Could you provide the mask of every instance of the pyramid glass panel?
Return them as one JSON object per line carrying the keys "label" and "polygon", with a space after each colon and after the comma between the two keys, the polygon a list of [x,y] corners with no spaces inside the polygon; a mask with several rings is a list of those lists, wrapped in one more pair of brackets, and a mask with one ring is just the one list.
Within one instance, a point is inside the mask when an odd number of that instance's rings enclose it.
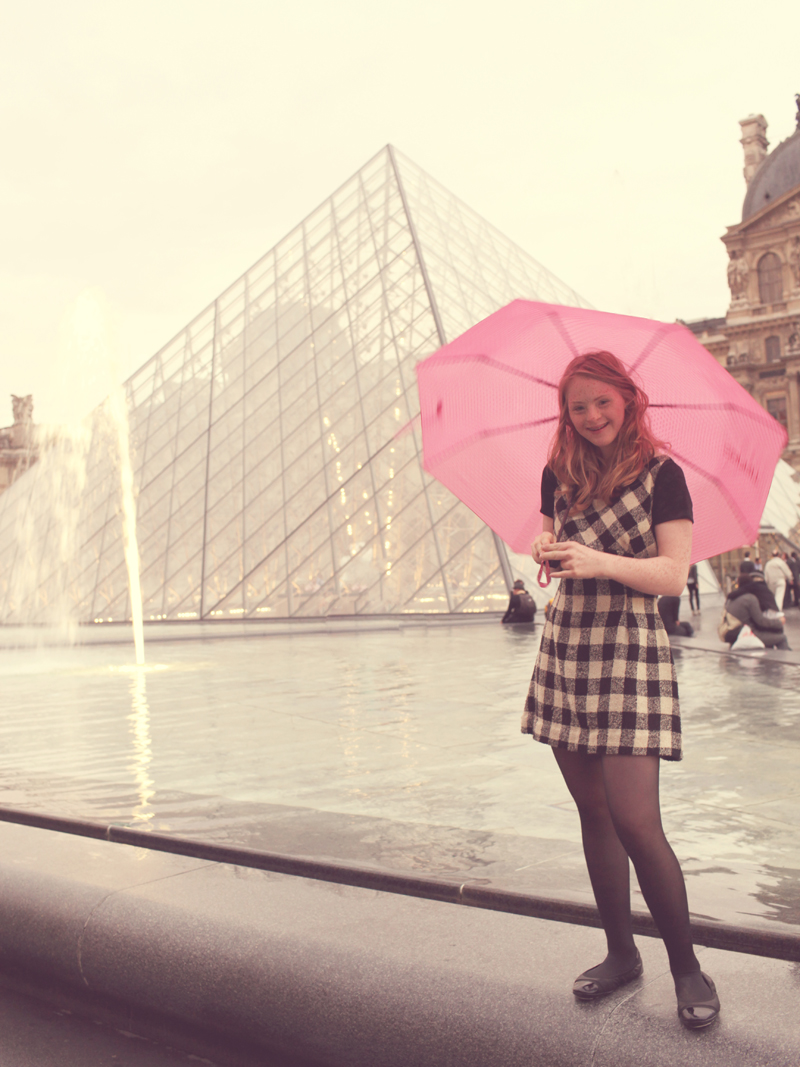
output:
{"label": "pyramid glass panel", "polygon": [[[409,160],[387,146],[220,296],[125,383],[132,463],[138,504],[137,524],[145,621],[503,611],[512,574],[505,547],[475,515],[422,470],[415,364],[492,311],[518,297],[582,305],[580,297]],[[118,448],[103,406],[76,431],[43,443],[39,460],[0,498],[0,622],[83,623],[127,620],[131,611],[123,548]]]}
{"label": "pyramid glass panel", "polygon": [[520,298],[580,306],[590,306],[576,292],[551,274],[540,264],[408,159],[394,151],[406,199],[439,312],[446,340],[451,340],[494,311],[516,298]]}

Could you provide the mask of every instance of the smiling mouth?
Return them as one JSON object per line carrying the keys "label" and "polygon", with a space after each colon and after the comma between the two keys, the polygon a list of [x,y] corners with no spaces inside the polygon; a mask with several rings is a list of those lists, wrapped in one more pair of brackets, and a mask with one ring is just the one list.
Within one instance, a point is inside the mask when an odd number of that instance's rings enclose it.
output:
{"label": "smiling mouth", "polygon": [[609,424],[605,424],[602,426],[589,428],[589,433],[598,433],[605,429]]}

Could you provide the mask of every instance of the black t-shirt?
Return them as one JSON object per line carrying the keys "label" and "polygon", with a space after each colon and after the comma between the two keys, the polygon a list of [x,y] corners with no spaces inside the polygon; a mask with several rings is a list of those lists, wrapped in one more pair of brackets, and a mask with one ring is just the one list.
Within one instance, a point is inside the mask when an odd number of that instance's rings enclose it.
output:
{"label": "black t-shirt", "polygon": [[[654,526],[666,522],[681,519],[693,520],[693,512],[692,503],[683,471],[671,458],[667,458],[659,470],[654,484],[652,517]],[[541,513],[551,518],[554,516],[554,497],[559,482],[549,467],[545,466],[542,473],[541,490]]]}

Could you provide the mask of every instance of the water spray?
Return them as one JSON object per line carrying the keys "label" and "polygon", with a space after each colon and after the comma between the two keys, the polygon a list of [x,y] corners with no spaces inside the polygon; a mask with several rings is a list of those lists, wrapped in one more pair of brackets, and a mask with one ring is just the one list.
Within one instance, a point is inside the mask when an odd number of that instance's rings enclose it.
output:
{"label": "water spray", "polygon": [[140,564],[136,525],[136,507],[133,472],[131,460],[128,412],[124,386],[118,386],[109,397],[108,410],[117,435],[121,495],[124,555],[128,577],[128,583],[136,662],[140,666],[144,664],[143,612],[140,577]]}

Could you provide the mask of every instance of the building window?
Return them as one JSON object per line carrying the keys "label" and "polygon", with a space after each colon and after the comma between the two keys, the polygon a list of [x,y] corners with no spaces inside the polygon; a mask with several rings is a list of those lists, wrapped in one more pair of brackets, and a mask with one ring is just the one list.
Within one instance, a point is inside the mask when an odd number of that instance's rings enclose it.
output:
{"label": "building window", "polygon": [[776,397],[768,398],[766,402],[767,411],[780,423],[788,430],[787,400],[786,395]]}
{"label": "building window", "polygon": [[758,261],[758,278],[760,302],[764,304],[771,304],[781,301],[783,297],[782,276],[782,265],[780,259],[775,253],[769,252]]}
{"label": "building window", "polygon": [[766,359],[767,362],[775,362],[780,360],[781,356],[780,338],[777,336],[770,336],[765,339]]}

